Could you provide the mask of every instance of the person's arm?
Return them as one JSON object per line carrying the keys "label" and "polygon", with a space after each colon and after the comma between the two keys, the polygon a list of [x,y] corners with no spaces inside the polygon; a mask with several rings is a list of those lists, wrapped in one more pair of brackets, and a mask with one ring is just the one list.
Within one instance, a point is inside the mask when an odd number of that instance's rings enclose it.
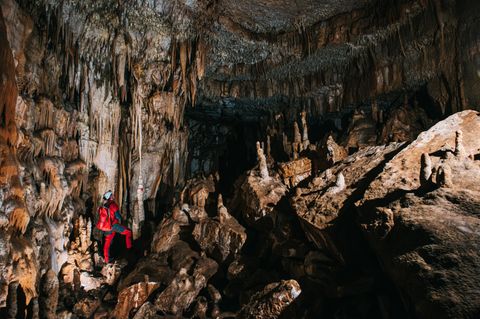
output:
{"label": "person's arm", "polygon": [[114,214],[116,219],[120,222],[118,223],[121,223],[122,217],[119,210],[116,210]]}
{"label": "person's arm", "polygon": [[115,202],[111,202],[110,204],[110,208],[112,212],[113,211],[114,217],[120,224],[122,220],[122,217],[120,213],[120,210],[118,206]]}

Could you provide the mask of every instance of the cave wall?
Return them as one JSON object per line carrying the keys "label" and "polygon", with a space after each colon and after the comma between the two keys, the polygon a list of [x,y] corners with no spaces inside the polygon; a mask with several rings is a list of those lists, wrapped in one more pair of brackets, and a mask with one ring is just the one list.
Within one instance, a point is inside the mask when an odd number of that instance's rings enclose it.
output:
{"label": "cave wall", "polygon": [[[0,264],[5,271],[2,282],[1,307],[17,303],[16,289],[19,285],[26,298],[26,305],[38,312],[38,291],[44,276],[50,270],[60,277],[62,284],[83,285],[89,280],[78,283],[76,278],[88,278],[98,254],[98,244],[93,240],[101,238],[93,226],[96,220],[94,213],[103,193],[109,189],[114,190],[128,224],[134,230],[134,238],[140,237],[145,216],[143,201],[154,200],[158,194],[171,199],[177,186],[183,184],[188,153],[186,149],[188,133],[183,120],[184,107],[195,99],[195,84],[201,74],[203,52],[200,42],[187,37],[189,25],[180,7],[151,8],[151,15],[179,14],[170,21],[177,21],[183,31],[174,35],[169,33],[169,21],[161,20],[155,31],[141,21],[131,26],[122,24],[131,16],[120,18],[105,12],[119,3],[59,3],[5,0],[1,2],[2,16],[2,75],[2,115],[2,213],[4,217],[2,233],[3,258]],[[125,16],[130,9],[123,3],[123,8]],[[9,285],[15,294],[7,293]],[[148,209],[155,211],[151,204]],[[85,25],[78,23],[87,20]]]}

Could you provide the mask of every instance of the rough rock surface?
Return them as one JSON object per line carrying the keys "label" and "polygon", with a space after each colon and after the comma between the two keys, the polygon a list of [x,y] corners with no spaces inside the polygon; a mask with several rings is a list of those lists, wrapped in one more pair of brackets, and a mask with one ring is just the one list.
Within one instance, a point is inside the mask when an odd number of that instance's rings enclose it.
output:
{"label": "rough rock surface", "polygon": [[236,210],[241,211],[244,219],[252,225],[270,214],[275,206],[287,192],[287,187],[282,183],[278,174],[265,179],[258,175],[257,170],[252,170],[242,179],[237,182],[241,191],[236,193],[237,197],[232,200]]}
{"label": "rough rock surface", "polygon": [[[362,201],[358,203],[361,222],[375,250],[383,261],[385,269],[409,301],[415,305],[415,314],[420,317],[455,318],[477,317],[480,313],[480,292],[476,275],[479,271],[479,243],[480,222],[477,211],[480,204],[478,200],[479,195],[478,178],[480,171],[480,163],[475,159],[480,147],[477,136],[480,131],[480,114],[472,111],[465,111],[451,116],[420,135],[417,139],[393,158],[366,191]],[[430,154],[433,171],[432,182],[422,189],[420,182],[421,154]],[[441,177],[439,173],[442,167],[448,167],[451,181],[445,184],[440,182]],[[458,146],[463,150],[457,153],[455,131],[463,132],[463,139]],[[371,216],[372,207],[376,207],[377,214]],[[380,182],[384,187],[378,189]],[[377,231],[380,226],[381,234]]]}
{"label": "rough rock surface", "polygon": [[273,283],[266,286],[260,291],[251,297],[249,303],[244,306],[238,314],[238,318],[277,318],[282,314],[283,310],[299,296],[301,292],[300,285],[294,280],[289,280],[285,281],[282,281],[278,283]]}
{"label": "rough rock surface", "polygon": [[[329,169],[304,188],[297,188],[296,196],[292,198],[292,203],[302,220],[310,239],[330,250],[336,250],[335,243],[328,239],[329,231],[342,215],[357,209],[358,213],[358,224],[364,232],[376,254],[381,259],[383,268],[400,290],[406,304],[412,307],[414,315],[420,317],[457,318],[468,318],[478,316],[480,307],[477,277],[478,269],[478,219],[478,188],[476,179],[480,171],[480,165],[476,158],[480,146],[477,137],[480,130],[480,114],[474,111],[464,111],[451,116],[420,135],[416,140],[407,145],[394,144],[384,147],[372,147],[361,150]],[[341,173],[345,176],[343,188],[332,195],[335,174]],[[428,176],[421,177],[427,170]]]}

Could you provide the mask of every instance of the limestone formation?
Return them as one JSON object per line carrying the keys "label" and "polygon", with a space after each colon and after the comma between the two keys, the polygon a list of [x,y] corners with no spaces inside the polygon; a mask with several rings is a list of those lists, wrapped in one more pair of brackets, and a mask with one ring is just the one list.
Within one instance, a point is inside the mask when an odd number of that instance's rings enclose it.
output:
{"label": "limestone formation", "polygon": [[345,178],[341,171],[336,177],[335,185],[327,189],[327,193],[334,194],[336,194],[344,190],[346,186],[345,183]]}
{"label": "limestone formation", "polygon": [[302,111],[301,114],[302,132],[302,146],[303,150],[306,150],[310,144],[309,138],[308,135],[308,127],[306,117],[307,115],[305,111]]}
{"label": "limestone formation", "polygon": [[260,174],[260,176],[264,179],[268,179],[269,177],[268,169],[265,155],[264,154],[262,147],[260,146],[260,142],[257,141],[256,144],[257,153],[258,163]]}
{"label": "limestone formation", "polygon": [[461,130],[455,132],[455,156],[457,156],[459,158],[463,158],[467,155],[466,154],[463,144],[463,134]]}
{"label": "limestone formation", "polygon": [[446,163],[440,165],[437,169],[437,175],[436,177],[437,181],[436,181],[438,186],[443,187],[451,187],[453,186],[452,175],[452,171],[450,166]]}
{"label": "limestone formation", "polygon": [[302,138],[299,127],[296,121],[294,123],[293,141],[292,146],[293,158],[294,160],[297,159],[300,153],[303,149]]}
{"label": "limestone formation", "polygon": [[265,287],[258,293],[252,296],[252,297],[248,304],[243,307],[238,316],[238,318],[277,318],[282,314],[283,310],[299,296],[301,292],[299,284],[294,280],[287,280],[277,283],[273,283]]}
{"label": "limestone formation", "polygon": [[56,313],[59,294],[59,283],[57,275],[54,271],[50,269],[42,278],[41,283],[41,294],[39,300],[39,304],[40,318],[45,319],[52,319],[56,318]]}
{"label": "limestone formation", "polygon": [[423,153],[421,157],[421,163],[420,180],[420,184],[422,187],[426,187],[428,188],[431,182],[432,170],[432,164],[430,156],[426,153]]}

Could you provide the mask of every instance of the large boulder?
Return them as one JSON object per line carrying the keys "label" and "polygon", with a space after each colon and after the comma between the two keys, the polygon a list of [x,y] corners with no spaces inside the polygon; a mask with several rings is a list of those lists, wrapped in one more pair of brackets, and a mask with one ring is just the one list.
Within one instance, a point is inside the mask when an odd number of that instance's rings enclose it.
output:
{"label": "large boulder", "polygon": [[201,248],[210,256],[214,258],[219,262],[224,262],[230,255],[232,257],[238,253],[246,241],[247,237],[244,227],[240,225],[234,217],[229,214],[225,206],[224,207],[220,195],[219,199],[218,212],[218,216],[214,218],[208,218],[200,221],[195,227],[193,231],[193,236]]}
{"label": "large boulder", "polygon": [[260,291],[252,296],[248,304],[244,305],[236,318],[260,318],[271,319],[278,318],[289,304],[290,304],[300,295],[301,291],[300,285],[294,280],[285,280],[280,282],[272,283],[266,286]]}
{"label": "large boulder", "polygon": [[480,174],[480,162],[476,160],[480,147],[480,113],[472,111],[464,111],[451,116],[425,132],[392,159],[367,189],[362,200],[357,203],[362,227],[386,271],[403,294],[405,300],[412,303],[415,315],[424,318],[474,318],[480,316],[480,220],[478,213],[480,206],[480,187],[478,181]]}
{"label": "large boulder", "polygon": [[285,184],[283,184],[278,174],[264,178],[258,175],[256,171],[252,170],[245,176],[241,179],[237,181],[237,191],[235,194],[232,205],[235,209],[235,211],[241,211],[244,219],[248,224],[256,226],[272,214],[276,205],[287,192],[287,188]]}
{"label": "large boulder", "polygon": [[204,289],[207,285],[208,280],[217,272],[218,264],[213,260],[206,257],[201,257],[195,266],[192,275],[188,274],[187,269],[183,267],[177,274],[165,290],[162,291],[155,301],[155,306],[161,311],[175,315],[179,315],[191,305],[202,289]]}

